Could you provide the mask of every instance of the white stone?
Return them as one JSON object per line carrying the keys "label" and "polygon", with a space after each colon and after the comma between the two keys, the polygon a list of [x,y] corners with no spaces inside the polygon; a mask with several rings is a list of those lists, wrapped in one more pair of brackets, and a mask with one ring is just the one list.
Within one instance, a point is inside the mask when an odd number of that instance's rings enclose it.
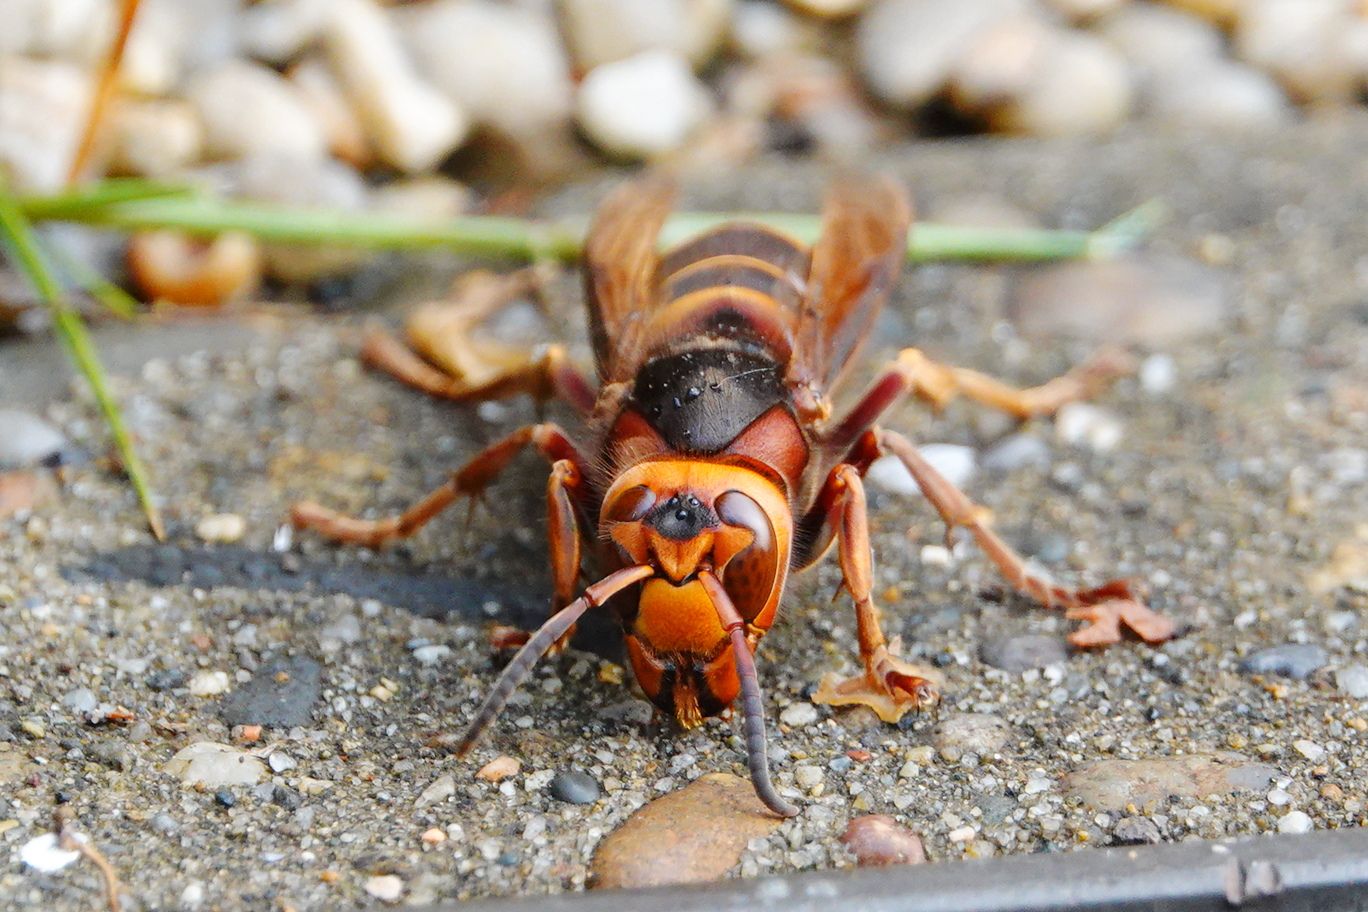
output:
{"label": "white stone", "polygon": [[1179,126],[1228,130],[1260,129],[1290,122],[1294,112],[1286,94],[1272,78],[1257,69],[1232,61],[1216,60],[1195,68],[1163,73],[1151,81],[1147,97],[1147,112],[1157,120]]}
{"label": "white stone", "polygon": [[1172,357],[1166,354],[1158,353],[1146,357],[1139,367],[1139,379],[1142,388],[1151,395],[1161,395],[1169,392],[1175,387],[1177,380],[1177,372],[1176,365]]}
{"label": "white stone", "polygon": [[421,808],[443,802],[455,794],[456,789],[454,777],[449,774],[444,774],[428,785],[415,801],[415,808]]}
{"label": "white stone", "polygon": [[1205,20],[1178,10],[1147,3],[1128,5],[1105,17],[1095,25],[1095,32],[1115,48],[1146,76],[1155,76],[1170,72],[1186,71],[1224,57],[1224,38],[1220,30]]}
{"label": "white stone", "polygon": [[568,124],[572,112],[573,89],[568,60],[552,20],[531,10],[480,0],[440,0],[399,10],[398,24],[420,72],[451,99],[477,124],[488,125],[510,136],[533,138],[539,133]]}
{"label": "white stone", "polygon": [[1126,63],[1110,46],[1083,32],[1060,31],[1048,42],[1048,52],[1039,56],[1040,64],[1019,92],[987,112],[989,121],[996,129],[1041,136],[1067,136],[1097,134],[1113,129],[1129,117],[1133,99],[1133,85]]}
{"label": "white stone", "polygon": [[1359,77],[1356,67],[1351,16],[1355,0],[1247,0],[1241,5],[1233,38],[1237,56],[1252,65],[1270,72],[1300,100],[1348,100],[1356,90]]}
{"label": "white stone", "polygon": [[1270,790],[1266,796],[1268,803],[1276,807],[1288,806],[1291,802],[1291,795],[1281,787]]}
{"label": "white stone", "polygon": [[1306,739],[1299,739],[1292,744],[1296,751],[1312,763],[1318,763],[1326,757],[1327,752],[1325,748],[1318,744]]}
{"label": "white stone", "polygon": [[6,175],[12,188],[22,192],[52,191],[64,186],[66,174],[79,142],[89,101],[90,79],[81,69],[65,63],[40,61],[19,57],[0,58],[0,171]]}
{"label": "white stone", "polygon": [[333,0],[272,0],[248,5],[241,13],[241,38],[244,49],[251,55],[274,64],[282,64],[293,58],[318,38],[326,22]]}
{"label": "white stone", "polygon": [[898,779],[912,779],[920,775],[921,767],[916,761],[909,760],[900,767],[898,774]]}
{"label": "white stone", "polygon": [[962,826],[950,831],[947,835],[947,839],[953,843],[960,843],[970,841],[976,836],[976,832],[972,826]]}
{"label": "white stone", "polygon": [[892,105],[908,108],[919,106],[937,94],[946,84],[956,63],[983,31],[1006,17],[1027,9],[1024,0],[880,0],[860,18],[857,30],[859,65],[864,78],[877,95]]}
{"label": "white stone", "polygon": [[244,518],[237,514],[225,513],[206,516],[199,520],[195,527],[195,536],[208,543],[234,543],[242,539],[246,531],[246,523]]}
{"label": "white stone", "polygon": [[1368,699],[1368,666],[1356,663],[1344,667],[1336,671],[1336,685],[1349,696],[1355,699]]}
{"label": "white stone", "polygon": [[588,70],[650,50],[665,50],[679,54],[697,66],[709,61],[721,42],[729,22],[732,0],[559,0],[558,5],[565,37],[577,66],[582,70]]}
{"label": "white stone", "polygon": [[119,173],[156,178],[176,176],[200,158],[204,144],[203,126],[194,107],[182,101],[173,99],[129,100],[116,105],[111,113],[109,125],[111,169]]}
{"label": "white stone", "polygon": [[818,719],[817,708],[808,702],[796,702],[788,706],[780,713],[779,718],[780,723],[793,728],[800,728],[815,723]]}
{"label": "white stone", "polygon": [[99,60],[110,35],[114,19],[114,6],[106,0],[5,0],[0,5],[0,56],[25,55],[54,58],[92,65]]}
{"label": "white stone", "polygon": [[165,771],[178,778],[187,786],[201,786],[208,789],[237,785],[249,785],[257,783],[266,772],[266,766],[259,758],[228,745],[208,741],[193,743],[177,752],[165,765]]}
{"label": "white stone", "polygon": [[281,156],[305,162],[321,159],[327,150],[321,127],[290,83],[269,68],[244,61],[231,61],[193,78],[187,90],[187,98],[195,106],[204,128],[206,150],[211,156],[233,159],[261,156]]}
{"label": "white stone", "polygon": [[[57,834],[49,832],[31,839],[20,848],[19,859],[25,865],[41,873],[53,873],[67,867],[81,857],[78,851],[62,848]],[[78,834],[74,837],[83,843],[88,839],[82,834]]]}
{"label": "white stone", "polygon": [[[972,477],[977,465],[977,456],[972,448],[960,445],[932,443],[919,446],[919,453],[955,487],[964,487]],[[865,477],[872,483],[886,490],[908,495],[919,493],[920,489],[912,475],[896,456],[886,455],[874,461]]]}
{"label": "white stone", "polygon": [[1056,434],[1062,442],[1072,445],[1083,445],[1101,453],[1114,449],[1124,435],[1124,427],[1119,419],[1109,411],[1089,403],[1073,402],[1062,407],[1056,415]]}
{"label": "white stone", "polygon": [[135,26],[130,34],[120,68],[120,84],[123,89],[149,96],[167,95],[179,89],[187,74],[215,68],[235,57],[239,48],[238,29],[241,6],[239,0],[142,0],[139,6]]}
{"label": "white stone", "polygon": [[922,564],[928,566],[945,567],[951,563],[952,555],[949,549],[942,545],[925,545],[920,550],[920,559]]}
{"label": "white stone", "polygon": [[810,791],[825,782],[825,775],[822,769],[812,764],[799,764],[794,771],[794,776],[796,784],[805,791]]}
{"label": "white stone", "polygon": [[605,152],[626,158],[645,159],[658,157],[680,148],[708,114],[710,103],[704,87],[694,76],[683,58],[667,51],[647,51],[631,58],[597,67],[586,76],[580,87],[577,100],[578,121],[588,137]]}
{"label": "white stone", "polygon": [[405,172],[415,172],[430,169],[459,145],[469,129],[468,117],[453,102],[418,77],[388,16],[371,0],[335,0],[333,14],[324,30],[323,39],[330,61],[383,161]]}
{"label": "white stone", "polygon": [[404,893],[404,881],[396,875],[376,875],[367,879],[364,885],[364,889],[368,894],[385,903],[397,903]]}
{"label": "white stone", "polygon": [[228,674],[221,670],[202,670],[193,676],[188,685],[189,692],[193,695],[203,697],[220,695],[228,691],[230,686],[230,680]]}
{"label": "white stone", "polygon": [[1033,773],[1027,781],[1022,792],[1027,795],[1037,794],[1048,791],[1053,785],[1053,781],[1049,776],[1038,773]]}
{"label": "white stone", "polygon": [[742,0],[734,6],[731,27],[731,41],[733,48],[743,56],[753,60],[784,52],[800,50],[812,40],[812,31],[806,24],[780,5],[762,0]]}
{"label": "white stone", "polygon": [[434,665],[451,655],[451,648],[443,644],[429,644],[414,649],[412,654],[416,661],[424,665]]}
{"label": "white stone", "polygon": [[1278,819],[1278,832],[1286,834],[1304,834],[1310,832],[1314,826],[1313,822],[1308,815],[1300,811],[1292,811]]}
{"label": "white stone", "polygon": [[321,129],[327,146],[332,155],[357,168],[367,167],[373,163],[374,153],[360,118],[333,72],[321,55],[311,55],[301,60],[289,70],[287,77]]}

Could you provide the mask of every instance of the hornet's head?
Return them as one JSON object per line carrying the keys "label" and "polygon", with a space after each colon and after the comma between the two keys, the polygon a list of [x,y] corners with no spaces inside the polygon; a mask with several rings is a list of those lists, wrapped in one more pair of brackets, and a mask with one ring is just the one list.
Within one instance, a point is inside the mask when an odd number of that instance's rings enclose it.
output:
{"label": "hornet's head", "polygon": [[758,471],[741,465],[693,460],[663,460],[640,463],[621,474],[608,491],[601,514],[601,533],[616,545],[625,564],[653,566],[657,574],[643,583],[634,613],[628,611],[627,648],[637,679],[652,701],[690,728],[732,703],[740,685],[727,630],[698,575],[706,570],[718,578],[742,622],[751,650],[773,622],[787,574],[794,526],[788,501],[777,483]]}

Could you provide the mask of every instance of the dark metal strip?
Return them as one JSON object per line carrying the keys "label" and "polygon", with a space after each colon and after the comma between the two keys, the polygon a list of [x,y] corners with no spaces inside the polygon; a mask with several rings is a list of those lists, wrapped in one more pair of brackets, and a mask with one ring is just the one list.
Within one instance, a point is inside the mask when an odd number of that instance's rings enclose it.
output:
{"label": "dark metal strip", "polygon": [[1268,836],[1229,842],[1193,841],[1172,845],[1093,849],[1066,853],[852,871],[810,872],[749,880],[729,880],[701,886],[582,893],[502,901],[492,900],[435,907],[431,912],[666,912],[1022,912],[1201,912],[1230,909],[1289,912],[1368,912],[1368,830],[1356,829],[1295,836]]}

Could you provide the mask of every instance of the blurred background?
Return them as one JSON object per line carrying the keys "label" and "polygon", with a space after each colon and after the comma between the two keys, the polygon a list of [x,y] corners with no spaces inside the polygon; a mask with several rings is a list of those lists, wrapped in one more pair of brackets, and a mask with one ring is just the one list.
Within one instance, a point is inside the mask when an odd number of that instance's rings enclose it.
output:
{"label": "blurred background", "polygon": [[[1154,130],[1210,131],[1213,138],[1331,115],[1363,104],[1368,83],[1368,4],[1360,0],[578,0],[441,0],[383,3],[370,0],[146,0],[139,5],[113,97],[80,176],[124,175],[194,183],[221,195],[299,206],[443,216],[479,212],[523,214],[540,192],[609,164],[665,162],[706,176],[766,154],[848,162],[911,138],[988,134],[1097,137],[1135,120]],[[0,0],[0,170],[19,194],[55,191],[65,184],[119,17],[118,0]],[[262,278],[304,284],[349,272],[362,258],[353,251],[257,251],[255,242],[240,238],[226,256],[246,265],[224,288],[190,291],[134,272],[138,296],[210,303],[251,292]],[[103,273],[123,280],[120,245],[84,239],[76,250]],[[0,293],[13,318],[25,291],[8,281]]]}

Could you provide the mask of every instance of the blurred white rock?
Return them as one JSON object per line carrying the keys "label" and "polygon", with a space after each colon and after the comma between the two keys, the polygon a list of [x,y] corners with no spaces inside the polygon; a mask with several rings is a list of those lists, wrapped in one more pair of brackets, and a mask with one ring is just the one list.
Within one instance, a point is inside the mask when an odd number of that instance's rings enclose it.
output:
{"label": "blurred white rock", "polygon": [[204,131],[199,117],[193,105],[177,99],[123,99],[113,107],[109,119],[110,168],[117,173],[154,178],[166,178],[176,175],[200,159],[204,145]]}
{"label": "blurred white rock", "polygon": [[988,120],[995,129],[1040,136],[1063,136],[1096,134],[1114,129],[1130,115],[1134,93],[1131,76],[1125,62],[1117,52],[1100,40],[1082,32],[1060,30],[1049,43],[1048,52],[1042,55],[1040,64],[1024,87],[1016,94],[988,110]]}
{"label": "blurred white rock", "polygon": [[919,106],[940,92],[945,86],[957,62],[983,31],[1008,16],[1027,11],[1027,0],[880,0],[861,16],[856,30],[860,71],[875,94],[891,105],[907,108]]}
{"label": "blurred white rock", "polygon": [[30,192],[53,191],[63,185],[83,128],[91,88],[90,79],[82,69],[70,64],[15,56],[0,58],[0,169],[16,190]]}
{"label": "blurred white rock", "polygon": [[1119,51],[1146,78],[1205,65],[1224,56],[1224,37],[1220,30],[1208,21],[1177,9],[1142,3],[1133,3],[1101,19],[1094,27],[1095,32]]}
{"label": "blurred white rock", "polygon": [[811,22],[803,20],[782,6],[763,0],[741,0],[733,7],[730,31],[731,45],[737,54],[744,58],[755,59],[785,52],[794,52],[811,49],[817,42],[818,31]]}
{"label": "blurred white rock", "polygon": [[372,193],[372,206],[375,210],[413,218],[437,220],[453,218],[469,211],[473,201],[473,193],[465,184],[441,175],[426,175],[410,178],[401,178],[378,187]]}
{"label": "blurred white rock", "polygon": [[427,171],[455,149],[465,137],[469,126],[466,114],[435,88],[418,77],[386,12],[369,0],[336,0],[333,12],[323,31],[323,41],[330,61],[382,160],[403,172]]}
{"label": "blurred white rock", "polygon": [[786,0],[790,5],[807,14],[824,18],[837,19],[848,17],[862,11],[868,4],[869,0]]}
{"label": "blurred white rock", "polygon": [[636,159],[655,158],[680,148],[710,112],[710,101],[705,88],[694,76],[686,60],[676,53],[654,50],[643,52],[631,58],[597,67],[586,76],[580,86],[577,101],[578,122],[585,133],[598,147],[614,156]]}
{"label": "blurred white rock", "polygon": [[569,123],[573,105],[573,88],[568,59],[552,19],[531,10],[480,0],[439,0],[396,10],[397,22],[421,74],[449,97],[477,124],[490,126],[509,136],[529,138]]}
{"label": "blurred white rock", "polygon": [[1240,63],[1217,59],[1198,66],[1162,74],[1151,81],[1146,92],[1145,110],[1155,119],[1179,126],[1236,130],[1265,128],[1289,122],[1294,116],[1293,109],[1281,86],[1265,73]]}
{"label": "blurred white rock", "polygon": [[335,0],[272,0],[248,5],[241,12],[241,38],[243,49],[254,57],[278,65],[290,61],[318,39]]}
{"label": "blurred white rock", "polygon": [[109,42],[114,21],[114,9],[110,0],[0,0],[0,55],[18,54],[57,58],[77,63],[92,64],[99,60]]}
{"label": "blurred white rock", "polygon": [[124,89],[147,95],[165,95],[177,90],[188,75],[217,66],[233,59],[239,51],[240,3],[236,0],[143,0],[139,6],[135,26],[130,34],[120,68],[120,84]]}
{"label": "blurred white rock", "polygon": [[210,156],[227,159],[249,158],[255,156],[282,156],[304,161],[324,158],[327,146],[322,129],[290,82],[266,66],[242,60],[233,60],[197,75],[187,87],[186,97],[194,106],[203,125],[206,151]]}
{"label": "blurred white rock", "polygon": [[374,156],[361,121],[331,69],[320,56],[310,55],[303,58],[288,71],[287,77],[322,130],[328,150],[336,157],[357,168],[364,168],[370,165]]}
{"label": "blurred white rock", "polygon": [[1273,75],[1300,101],[1347,101],[1355,94],[1360,77],[1355,60],[1353,18],[1356,0],[1246,0],[1240,7],[1233,38],[1236,54],[1240,59]]}
{"label": "blurred white rock", "polygon": [[711,60],[725,36],[731,15],[732,0],[559,0],[558,5],[564,33],[572,56],[579,70],[590,70],[603,64],[625,59],[647,50],[658,49],[674,51],[698,67]]}

